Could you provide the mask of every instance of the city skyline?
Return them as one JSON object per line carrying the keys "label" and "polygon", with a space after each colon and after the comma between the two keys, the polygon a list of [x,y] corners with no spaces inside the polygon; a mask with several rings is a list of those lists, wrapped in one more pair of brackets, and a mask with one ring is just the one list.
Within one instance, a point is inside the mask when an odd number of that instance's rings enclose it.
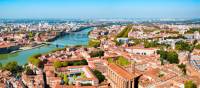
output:
{"label": "city skyline", "polygon": [[200,0],[0,0],[0,84],[0,88],[200,88],[200,4]]}
{"label": "city skyline", "polygon": [[1,11],[0,18],[199,18],[200,16],[200,9],[198,8],[200,5],[200,1],[196,0],[144,0],[1,0],[0,3],[0,7]]}

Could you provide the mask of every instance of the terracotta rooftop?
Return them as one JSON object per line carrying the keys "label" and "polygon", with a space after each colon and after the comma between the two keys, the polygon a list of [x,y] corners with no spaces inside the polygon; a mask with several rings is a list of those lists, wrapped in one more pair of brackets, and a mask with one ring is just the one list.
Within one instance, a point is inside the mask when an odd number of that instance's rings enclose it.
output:
{"label": "terracotta rooftop", "polygon": [[0,42],[0,48],[6,48],[7,47],[14,46],[14,44],[12,43]]}
{"label": "terracotta rooftop", "polygon": [[56,84],[55,88],[98,88],[94,86],[74,86],[64,85]]}
{"label": "terracotta rooftop", "polygon": [[119,75],[124,78],[130,80],[134,77],[134,75],[130,73],[121,67],[115,64],[111,63],[108,64],[109,68],[110,68]]}
{"label": "terracotta rooftop", "polygon": [[128,49],[133,49],[146,50],[157,50],[157,48],[144,48],[144,46],[134,46],[132,47],[128,47]]}

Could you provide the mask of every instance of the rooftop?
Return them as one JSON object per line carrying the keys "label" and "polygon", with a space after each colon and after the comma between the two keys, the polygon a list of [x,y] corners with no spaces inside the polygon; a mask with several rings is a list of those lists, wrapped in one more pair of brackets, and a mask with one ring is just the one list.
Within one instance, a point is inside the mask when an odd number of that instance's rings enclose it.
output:
{"label": "rooftop", "polygon": [[108,66],[115,72],[122,77],[126,79],[130,80],[134,78],[134,75],[130,73],[121,67],[115,64],[111,63],[109,63]]}

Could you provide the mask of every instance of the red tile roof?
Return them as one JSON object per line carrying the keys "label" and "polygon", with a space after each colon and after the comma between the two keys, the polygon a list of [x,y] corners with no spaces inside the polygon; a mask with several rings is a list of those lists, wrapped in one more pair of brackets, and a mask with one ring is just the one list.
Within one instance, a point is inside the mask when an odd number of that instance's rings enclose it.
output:
{"label": "red tile roof", "polygon": [[94,86],[74,86],[64,85],[56,84],[55,88],[98,88]]}
{"label": "red tile roof", "polygon": [[108,64],[108,65],[110,69],[111,69],[119,75],[124,78],[130,80],[135,77],[134,76],[134,75],[130,73],[121,67],[115,64],[111,63]]}

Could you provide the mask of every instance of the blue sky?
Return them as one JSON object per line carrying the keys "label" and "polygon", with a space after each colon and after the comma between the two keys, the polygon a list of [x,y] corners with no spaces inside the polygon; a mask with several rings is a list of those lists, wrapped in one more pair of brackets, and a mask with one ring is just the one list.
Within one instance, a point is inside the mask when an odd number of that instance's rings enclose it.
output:
{"label": "blue sky", "polygon": [[200,18],[200,0],[0,0],[0,18]]}

